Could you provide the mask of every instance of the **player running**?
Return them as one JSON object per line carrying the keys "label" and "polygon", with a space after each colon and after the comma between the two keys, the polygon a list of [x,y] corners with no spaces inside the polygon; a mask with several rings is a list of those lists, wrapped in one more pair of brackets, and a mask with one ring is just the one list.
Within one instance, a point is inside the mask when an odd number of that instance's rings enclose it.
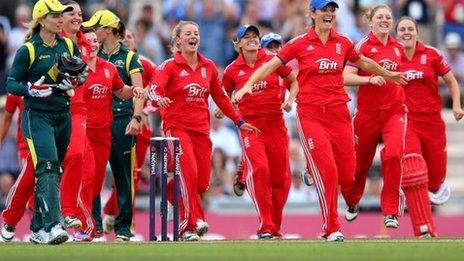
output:
{"label": "player running", "polygon": [[354,179],[355,156],[351,123],[347,105],[348,98],[343,85],[343,65],[347,59],[362,68],[396,81],[403,79],[402,74],[388,71],[370,59],[366,58],[354,49],[354,44],[346,37],[337,33],[333,27],[335,23],[337,3],[329,0],[314,0],[309,3],[310,15],[314,22],[314,26],[310,28],[307,33],[296,37],[282,47],[277,55],[254,72],[248,81],[234,96],[234,100],[239,101],[247,93],[252,93],[253,85],[263,79],[282,65],[293,59],[297,59],[299,64],[298,80],[300,91],[297,100],[297,120],[301,142],[303,146],[308,168],[314,180],[318,193],[323,220],[321,236],[329,241],[344,241],[338,217],[338,184],[350,184]]}
{"label": "player running", "polygon": [[[462,118],[464,113],[461,107],[459,87],[450,67],[439,52],[434,48],[427,45],[420,41],[415,20],[410,17],[402,17],[398,22],[396,27],[397,39],[404,44],[405,48],[400,69],[406,73],[408,81],[403,87],[405,95],[405,103],[408,109],[408,116],[402,177],[402,188],[404,192],[415,236],[426,237],[435,237],[437,233],[433,222],[430,201],[435,204],[445,202],[449,197],[449,186],[445,182],[447,157],[445,124],[441,116],[441,110],[442,106],[439,91],[438,79],[440,75],[450,90],[453,103],[453,113],[457,122]],[[429,201],[428,190],[432,191],[432,195]],[[448,189],[448,193],[440,193]]]}
{"label": "player running", "polygon": [[[381,138],[384,144],[381,154],[381,164],[384,182],[380,199],[382,216],[384,216],[384,223],[386,228],[395,228],[399,226],[398,217],[403,211],[403,194],[401,190],[401,177],[404,146],[404,139],[407,120],[403,89],[399,83],[378,77],[379,73],[373,73],[356,65],[348,64],[345,69],[345,75],[346,85],[360,85],[358,93],[357,108],[353,121],[356,145],[356,163],[355,182],[343,185],[341,190],[347,204],[345,216],[348,221],[353,221],[357,217],[359,210],[358,204],[363,194],[368,171],[371,165],[378,144]],[[393,26],[393,18],[391,8],[386,5],[378,5],[367,15],[372,31],[356,45],[356,50],[380,64],[386,69],[393,71],[400,71],[403,52],[403,45],[389,34]]]}
{"label": "player running", "polygon": [[[254,85],[252,95],[246,97],[238,103],[238,107],[244,119],[261,130],[258,135],[244,131],[240,132],[243,153],[242,158],[243,176],[246,181],[247,191],[255,204],[259,217],[260,223],[257,233],[259,239],[282,238],[281,225],[283,209],[287,200],[291,182],[288,144],[289,140],[282,113],[282,109],[288,112],[292,109],[292,105],[298,93],[298,85],[295,75],[289,66],[281,66],[277,71],[258,83]],[[253,25],[242,25],[237,31],[234,45],[239,54],[238,58],[229,65],[224,71],[223,84],[225,90],[231,95],[233,91],[239,90],[248,79],[251,74],[264,63],[271,59],[275,56],[260,48],[259,29]],[[290,96],[282,104],[281,91],[281,77],[291,82]]]}
{"label": "player running", "polygon": [[[148,95],[150,99],[155,102],[157,106],[162,107],[163,129],[165,137],[179,137],[182,154],[181,159],[181,191],[182,199],[180,210],[181,221],[179,225],[182,240],[189,241],[197,241],[208,228],[206,224],[200,196],[208,189],[211,172],[211,152],[212,144],[209,136],[210,126],[210,120],[208,104],[208,98],[210,94],[221,110],[242,130],[253,132],[259,132],[255,127],[245,122],[232,106],[221,87],[216,66],[212,61],[201,55],[198,51],[200,43],[199,26],[193,21],[180,21],[173,30],[174,43],[178,51],[174,53],[174,57],[167,60],[157,68],[156,76],[152,81]],[[171,193],[167,194],[172,203],[172,180],[168,185]],[[201,221],[203,225],[201,230],[197,225],[197,221]]]}

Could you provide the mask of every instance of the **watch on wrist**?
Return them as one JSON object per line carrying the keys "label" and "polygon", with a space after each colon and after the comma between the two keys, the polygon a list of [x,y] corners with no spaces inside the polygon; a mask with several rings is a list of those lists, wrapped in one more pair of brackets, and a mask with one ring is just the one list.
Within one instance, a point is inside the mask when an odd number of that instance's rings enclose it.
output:
{"label": "watch on wrist", "polygon": [[142,120],[142,116],[140,115],[133,115],[132,117],[134,120],[135,118],[137,122],[140,123]]}

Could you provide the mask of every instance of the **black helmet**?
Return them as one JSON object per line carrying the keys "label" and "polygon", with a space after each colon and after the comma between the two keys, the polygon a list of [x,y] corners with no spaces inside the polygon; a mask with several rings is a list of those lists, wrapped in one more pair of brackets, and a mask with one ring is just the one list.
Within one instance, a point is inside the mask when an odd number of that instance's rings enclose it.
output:
{"label": "black helmet", "polygon": [[70,55],[66,52],[56,56],[56,63],[59,73],[59,79],[67,79],[75,82],[79,85],[85,82],[88,76],[87,67],[86,63],[78,56]]}

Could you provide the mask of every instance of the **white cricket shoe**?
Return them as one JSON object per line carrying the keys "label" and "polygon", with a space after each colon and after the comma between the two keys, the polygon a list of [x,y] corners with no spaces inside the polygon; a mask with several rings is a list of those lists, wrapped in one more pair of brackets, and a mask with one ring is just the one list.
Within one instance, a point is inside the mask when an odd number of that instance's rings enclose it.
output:
{"label": "white cricket shoe", "polygon": [[443,182],[437,192],[434,193],[429,191],[429,195],[430,201],[433,205],[441,205],[447,202],[449,199],[451,195],[451,188],[449,184],[445,182]]}
{"label": "white cricket shoe", "polygon": [[344,240],[344,235],[339,231],[338,231],[331,233],[328,237],[327,235],[326,241],[329,242],[343,242]]}
{"label": "white cricket shoe", "polygon": [[395,229],[399,227],[399,224],[397,216],[393,215],[386,215],[384,219],[384,223],[386,228],[393,228]]}
{"label": "white cricket shoe", "polygon": [[186,231],[182,234],[181,239],[181,241],[199,241],[200,239],[199,235],[194,231]]}
{"label": "white cricket shoe", "polygon": [[198,219],[196,224],[197,226],[196,232],[199,237],[200,235],[200,237],[207,233],[209,229],[209,227],[208,223],[203,220],[199,219]]}
{"label": "white cricket shoe", "polygon": [[61,244],[67,241],[69,237],[66,231],[67,230],[64,230],[61,224],[55,224],[57,225],[53,226],[51,230],[48,234],[48,244],[55,245]]}
{"label": "white cricket shoe", "polygon": [[15,234],[15,227],[13,226],[7,225],[9,224],[4,224],[1,229],[0,233],[2,238],[4,242],[8,242],[12,240],[14,238]]}
{"label": "white cricket shoe", "polygon": [[30,242],[37,244],[47,244],[49,240],[48,239],[48,233],[46,233],[44,229],[40,229],[40,230],[36,232],[32,231],[31,232],[29,239]]}
{"label": "white cricket shoe", "polygon": [[65,218],[64,216],[64,221],[66,228],[70,228],[79,229],[82,225],[82,223],[77,217],[73,216],[66,216]]}
{"label": "white cricket shoe", "polygon": [[345,219],[349,222],[354,221],[357,217],[359,213],[359,207],[360,206],[356,205],[352,207],[351,206],[347,206],[345,210]]}

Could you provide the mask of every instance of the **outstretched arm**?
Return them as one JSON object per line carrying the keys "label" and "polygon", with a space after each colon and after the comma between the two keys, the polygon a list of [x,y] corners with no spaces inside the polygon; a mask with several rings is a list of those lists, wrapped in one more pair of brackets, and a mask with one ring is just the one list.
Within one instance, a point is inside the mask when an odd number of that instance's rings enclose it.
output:
{"label": "outstretched arm", "polygon": [[381,66],[371,59],[362,55],[361,56],[356,62],[353,62],[360,68],[375,75],[383,76],[386,80],[390,80],[394,82],[399,84],[403,84],[403,85],[407,83],[407,80],[403,73],[399,72],[396,72],[387,70]]}

